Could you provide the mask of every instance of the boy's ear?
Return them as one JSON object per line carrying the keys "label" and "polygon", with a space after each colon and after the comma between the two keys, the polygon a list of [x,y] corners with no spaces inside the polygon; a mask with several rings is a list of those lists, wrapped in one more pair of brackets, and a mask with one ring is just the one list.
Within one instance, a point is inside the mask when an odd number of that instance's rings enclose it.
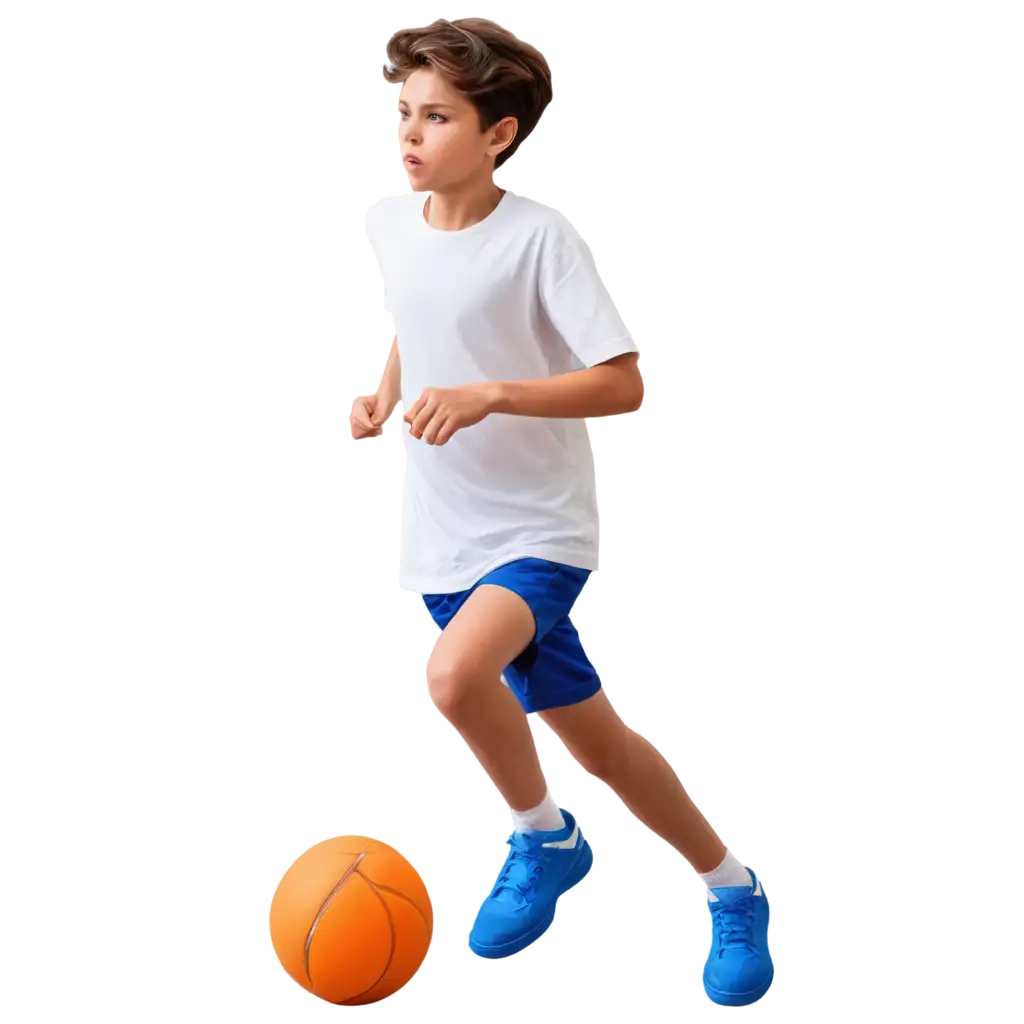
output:
{"label": "boy's ear", "polygon": [[519,132],[519,121],[515,118],[502,118],[490,131],[490,143],[488,147],[492,156],[497,157],[501,156],[514,141],[516,136]]}

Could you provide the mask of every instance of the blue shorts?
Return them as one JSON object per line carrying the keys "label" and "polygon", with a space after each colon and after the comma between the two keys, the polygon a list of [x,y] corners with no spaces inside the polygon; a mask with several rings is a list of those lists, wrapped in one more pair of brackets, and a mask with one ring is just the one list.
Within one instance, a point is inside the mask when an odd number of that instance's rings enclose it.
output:
{"label": "blue shorts", "polygon": [[538,558],[523,558],[502,565],[482,578],[471,589],[451,594],[424,594],[423,599],[435,622],[443,630],[472,592],[482,584],[499,585],[521,596],[532,610],[536,624],[535,636],[525,650],[504,670],[503,680],[516,696],[527,713],[578,703],[594,695],[601,687],[599,677],[586,655],[568,613],[590,575],[590,571]]}

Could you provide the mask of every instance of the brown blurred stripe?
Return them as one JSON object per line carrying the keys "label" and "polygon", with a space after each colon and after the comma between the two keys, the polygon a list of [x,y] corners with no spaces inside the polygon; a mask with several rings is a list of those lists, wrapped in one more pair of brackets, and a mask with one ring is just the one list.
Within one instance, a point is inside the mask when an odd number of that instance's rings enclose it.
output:
{"label": "brown blurred stripe", "polygon": [[647,395],[634,415],[602,421],[632,425],[785,426],[999,426],[1024,424],[1024,355],[910,355],[649,355],[640,360]]}

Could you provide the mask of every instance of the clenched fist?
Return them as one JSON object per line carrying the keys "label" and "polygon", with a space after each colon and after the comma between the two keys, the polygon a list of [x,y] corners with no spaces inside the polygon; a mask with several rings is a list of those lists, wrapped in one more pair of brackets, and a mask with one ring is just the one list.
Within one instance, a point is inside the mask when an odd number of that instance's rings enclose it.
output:
{"label": "clenched fist", "polygon": [[498,396],[497,387],[492,381],[451,388],[427,388],[409,411],[404,415],[404,421],[410,425],[410,433],[414,438],[423,440],[429,445],[444,445],[457,430],[476,424],[495,411]]}
{"label": "clenched fist", "polygon": [[353,439],[359,439],[380,436],[382,432],[382,427],[392,410],[388,409],[386,404],[377,394],[367,396],[362,396],[355,399],[350,416],[350,423]]}

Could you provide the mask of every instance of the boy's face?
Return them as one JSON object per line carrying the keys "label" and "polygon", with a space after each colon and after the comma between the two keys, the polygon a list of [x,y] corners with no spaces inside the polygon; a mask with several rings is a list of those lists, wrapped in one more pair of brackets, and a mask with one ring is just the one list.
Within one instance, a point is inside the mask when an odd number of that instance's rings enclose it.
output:
{"label": "boy's face", "polygon": [[[403,84],[399,99],[399,143],[404,164],[414,190],[433,190],[474,177],[483,170],[493,173],[494,159],[514,138],[518,120],[507,117],[486,132],[481,132],[476,108],[432,68],[422,68],[413,72]],[[419,165],[404,160],[410,153],[420,159]]]}

